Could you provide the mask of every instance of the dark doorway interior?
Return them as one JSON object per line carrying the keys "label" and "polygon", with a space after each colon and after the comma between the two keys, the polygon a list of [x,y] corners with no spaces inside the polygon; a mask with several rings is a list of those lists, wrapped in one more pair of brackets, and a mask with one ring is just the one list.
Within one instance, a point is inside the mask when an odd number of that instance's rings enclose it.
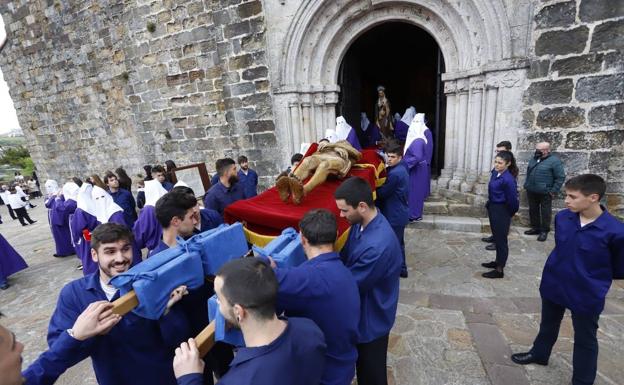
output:
{"label": "dark doorway interior", "polygon": [[397,112],[402,116],[408,106],[414,106],[418,113],[425,113],[427,124],[433,134],[435,148],[432,163],[432,175],[437,176],[444,163],[444,142],[445,100],[440,76],[444,71],[444,61],[438,45],[431,35],[414,25],[400,22],[389,22],[371,29],[358,38],[349,49],[342,61],[338,81],[341,88],[340,100],[337,106],[337,114],[344,116],[348,123],[360,132],[360,112],[366,112],[369,119],[373,121],[374,108],[377,98],[377,85],[385,85],[386,94],[391,104],[392,114]]}

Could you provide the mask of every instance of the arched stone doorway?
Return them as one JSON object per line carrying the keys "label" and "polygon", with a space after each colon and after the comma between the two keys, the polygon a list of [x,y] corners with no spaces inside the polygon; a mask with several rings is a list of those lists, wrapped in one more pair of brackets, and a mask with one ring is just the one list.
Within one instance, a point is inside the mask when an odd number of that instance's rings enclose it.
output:
{"label": "arched stone doorway", "polygon": [[340,90],[336,114],[344,116],[351,125],[359,131],[360,112],[365,112],[372,121],[374,114],[374,107],[377,97],[376,87],[380,84],[386,86],[386,92],[391,102],[392,112],[402,115],[408,107],[414,106],[419,113],[424,113],[434,137],[435,148],[432,167],[434,176],[438,176],[443,165],[444,147],[444,98],[441,75],[444,71],[444,61],[439,47],[434,38],[425,31],[412,24],[401,22],[387,22],[370,29],[360,36],[348,49],[342,61],[339,72],[338,83]]}
{"label": "arched stone doorway", "polygon": [[522,96],[526,74],[527,61],[513,57],[512,35],[503,1],[481,0],[466,0],[458,3],[432,0],[308,0],[297,4],[292,17],[276,20],[278,25],[268,39],[277,42],[272,52],[279,52],[275,60],[278,69],[272,74],[274,113],[285,159],[298,150],[301,142],[310,142],[322,137],[326,129],[335,127],[336,108],[341,90],[339,82],[341,64],[350,47],[368,31],[388,23],[405,23],[418,27],[435,39],[445,63],[445,71],[441,76],[446,104],[443,166],[439,177],[434,185],[438,190],[483,193],[491,165],[494,145],[499,140],[509,140],[515,145],[518,133],[522,128]]}

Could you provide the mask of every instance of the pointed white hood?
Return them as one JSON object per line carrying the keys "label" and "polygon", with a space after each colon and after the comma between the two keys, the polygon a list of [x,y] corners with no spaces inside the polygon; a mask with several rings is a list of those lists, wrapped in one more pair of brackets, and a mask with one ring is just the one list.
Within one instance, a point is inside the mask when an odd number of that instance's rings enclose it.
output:
{"label": "pointed white hood", "polygon": [[424,132],[428,129],[424,122],[424,113],[420,113],[415,115],[415,116],[409,127],[407,135],[404,149],[404,153],[406,152],[414,140],[419,138],[424,140],[425,144],[428,142]]}
{"label": "pointed white hood", "polygon": [[145,205],[150,206],[155,206],[155,205],[159,198],[166,194],[167,192],[162,185],[158,180],[148,180],[150,181],[145,181],[145,185],[144,189],[145,195]]}
{"label": "pointed white hood", "polygon": [[179,186],[188,187],[189,187],[188,184],[181,180],[178,180],[176,184],[175,183],[174,188]]}
{"label": "pointed white hood", "polygon": [[96,217],[96,213],[91,195],[92,189],[93,186],[91,184],[84,182],[78,191],[76,202],[77,202],[77,208],[78,208]]}
{"label": "pointed white hood", "polygon": [[407,108],[401,120],[403,122],[407,125],[410,126],[416,114],[416,110],[413,106],[409,106],[411,107]]}
{"label": "pointed white hood", "polygon": [[337,137],[336,131],[332,129],[327,129],[325,133],[325,139],[329,140],[330,143],[334,143],[338,140]]}
{"label": "pointed white hood", "polygon": [[370,123],[370,121],[367,116],[366,113],[367,112],[361,112],[361,130],[365,132],[367,129]]}
{"label": "pointed white hood", "polygon": [[115,203],[111,195],[103,189],[97,186],[93,186],[91,194],[93,201],[93,206],[95,210],[95,215],[97,219],[100,223],[108,223],[110,217],[115,213],[123,210],[120,206]]}
{"label": "pointed white hood", "polygon": [[346,121],[343,116],[340,116],[336,118],[336,129],[335,129],[337,140],[346,140],[352,128]]}
{"label": "pointed white hood", "polygon": [[73,182],[67,182],[63,187],[63,195],[66,200],[72,200],[77,201],[77,197],[79,192],[80,187],[75,183]]}
{"label": "pointed white hood", "polygon": [[49,179],[45,181],[46,194],[49,195],[47,196],[56,194],[59,190],[59,186],[57,182],[54,180]]}

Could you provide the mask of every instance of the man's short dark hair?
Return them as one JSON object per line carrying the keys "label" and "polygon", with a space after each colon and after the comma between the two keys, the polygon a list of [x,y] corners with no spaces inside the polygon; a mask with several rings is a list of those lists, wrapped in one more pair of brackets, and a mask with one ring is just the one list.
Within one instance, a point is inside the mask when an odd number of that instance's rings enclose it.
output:
{"label": "man's short dark hair", "polygon": [[170,191],[173,192],[178,192],[188,194],[193,196],[194,197],[195,197],[194,190],[191,188],[187,186],[185,186],[179,185],[181,186],[176,186]]}
{"label": "man's short dark hair", "polygon": [[107,186],[109,183],[109,178],[113,178],[118,179],[116,175],[112,172],[110,171],[106,171],[104,181]]}
{"label": "man's short dark hair", "polygon": [[301,161],[303,158],[303,154],[299,153],[297,153],[292,156],[290,161],[292,166],[295,162],[301,162]]}
{"label": "man's short dark hair", "polygon": [[219,176],[223,176],[230,166],[236,164],[234,160],[231,158],[224,158],[216,161],[216,164],[217,172]]}
{"label": "man's short dark hair", "polygon": [[512,149],[512,145],[510,141],[501,141],[495,146],[498,147],[504,147],[507,151],[511,151]]}
{"label": "man's short dark hair", "polygon": [[606,183],[603,178],[597,175],[593,174],[583,174],[574,177],[565,182],[564,188],[567,190],[580,191],[583,195],[588,196],[592,194],[598,194],[600,199],[602,199],[606,191]]}
{"label": "man's short dark hair", "polygon": [[156,173],[158,172],[165,173],[165,170],[163,166],[161,165],[156,165],[152,167],[151,172],[152,173]]}
{"label": "man's short dark hair", "polygon": [[183,192],[169,192],[158,199],[155,206],[155,211],[158,222],[164,228],[169,228],[172,218],[177,217],[183,220],[188,210],[194,208],[197,204],[195,197]]}
{"label": "man's short dark hair", "polygon": [[81,179],[77,177],[72,177],[72,181],[78,185],[80,187],[81,187],[83,183]]}
{"label": "man's short dark hair", "polygon": [[112,243],[122,240],[126,240],[131,243],[132,243],[134,239],[132,231],[125,226],[115,223],[105,223],[97,226],[91,234],[91,247],[97,251],[101,244]]}
{"label": "man's short dark hair", "polygon": [[275,315],[275,308],[278,286],[277,280],[272,268],[262,260],[258,258],[241,258],[230,261],[222,266],[216,274],[223,280],[222,294],[231,306],[238,304],[250,312],[256,318],[262,320],[271,320]]}
{"label": "man's short dark hair", "polygon": [[302,234],[312,246],[317,246],[331,244],[335,243],[337,236],[337,223],[334,214],[324,209],[313,209],[306,213],[299,223],[299,227]]}
{"label": "man's short dark hair", "polygon": [[358,206],[360,202],[364,202],[370,207],[374,207],[374,202],[371,188],[369,183],[363,179],[358,177],[350,177],[341,184],[335,191],[334,196],[336,200],[344,200],[350,206],[354,208]]}
{"label": "man's short dark hair", "polygon": [[242,163],[248,162],[248,158],[246,156],[242,155],[238,157],[237,161],[239,165]]}
{"label": "man's short dark hair", "polygon": [[403,156],[403,146],[399,143],[395,141],[390,141],[385,147],[385,152],[388,154],[395,154],[401,156]]}

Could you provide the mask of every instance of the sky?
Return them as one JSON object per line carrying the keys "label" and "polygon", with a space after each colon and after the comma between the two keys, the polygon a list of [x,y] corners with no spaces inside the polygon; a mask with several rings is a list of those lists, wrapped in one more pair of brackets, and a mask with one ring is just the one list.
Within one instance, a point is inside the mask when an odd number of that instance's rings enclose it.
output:
{"label": "sky", "polygon": [[[18,121],[15,109],[11,98],[9,94],[9,89],[7,84],[4,79],[1,69],[0,70],[0,134],[3,134],[20,127]],[[4,23],[0,16],[0,35],[1,40],[5,32]]]}

